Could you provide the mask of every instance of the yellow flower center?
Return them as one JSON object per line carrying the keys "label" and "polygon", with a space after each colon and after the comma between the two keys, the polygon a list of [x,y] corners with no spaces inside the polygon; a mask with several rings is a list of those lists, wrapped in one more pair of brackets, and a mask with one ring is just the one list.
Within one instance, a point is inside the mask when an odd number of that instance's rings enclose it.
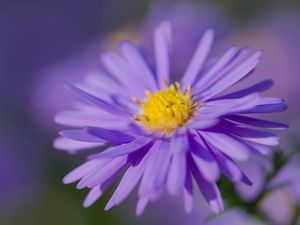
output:
{"label": "yellow flower center", "polygon": [[145,129],[151,132],[173,133],[175,129],[183,126],[193,115],[196,110],[200,107],[200,103],[193,103],[192,98],[191,100],[190,85],[185,93],[180,89],[180,85],[177,81],[174,86],[173,84],[169,86],[164,90],[159,90],[152,94],[149,90],[146,91],[147,99],[143,102],[139,101],[137,98],[133,98],[133,101],[139,104],[143,110],[143,115],[134,115],[134,119],[138,121],[143,125]]}

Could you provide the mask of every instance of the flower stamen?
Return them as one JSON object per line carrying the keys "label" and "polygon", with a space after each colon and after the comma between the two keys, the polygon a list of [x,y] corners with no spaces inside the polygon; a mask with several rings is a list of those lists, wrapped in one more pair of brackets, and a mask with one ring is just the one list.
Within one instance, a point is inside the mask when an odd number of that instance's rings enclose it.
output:
{"label": "flower stamen", "polygon": [[185,92],[182,91],[178,82],[175,82],[175,86],[174,84],[167,86],[165,90],[159,90],[152,94],[149,90],[144,91],[148,99],[142,102],[133,97],[133,101],[140,105],[143,110],[143,115],[134,115],[134,119],[142,124],[147,131],[154,132],[173,133],[175,129],[183,126],[194,114],[194,113],[201,105],[197,102],[193,102],[191,98],[191,87],[189,86]]}

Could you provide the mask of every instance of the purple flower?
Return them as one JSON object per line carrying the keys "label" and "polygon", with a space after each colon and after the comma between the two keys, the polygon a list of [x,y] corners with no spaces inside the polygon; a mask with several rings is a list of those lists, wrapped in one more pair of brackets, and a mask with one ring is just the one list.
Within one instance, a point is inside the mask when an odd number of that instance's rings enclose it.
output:
{"label": "purple flower", "polygon": [[265,80],[245,89],[228,94],[220,94],[225,90],[249,75],[259,63],[262,51],[251,53],[250,49],[231,47],[219,58],[209,57],[214,35],[213,30],[207,30],[203,35],[187,68],[179,82],[173,80],[170,58],[172,49],[172,27],[167,21],[157,27],[154,33],[154,56],[147,54],[146,50],[128,41],[120,42],[120,55],[112,52],[105,53],[101,58],[105,71],[100,75],[89,76],[85,85],[67,85],[67,88],[79,96],[84,101],[76,103],[76,110],[59,113],[55,119],[60,124],[72,126],[74,129],[62,131],[54,143],[56,148],[75,152],[101,146],[108,147],[105,151],[89,156],[88,161],[68,174],[63,180],[66,184],[78,181],[77,189],[92,188],[84,202],[86,208],[96,201],[122,171],[125,172],[116,190],[106,206],[106,210],[121,203],[139,183],[136,214],[140,216],[149,202],[157,200],[166,188],[171,195],[183,193],[185,210],[190,213],[193,202],[193,177],[204,197],[214,212],[222,212],[223,202],[216,183],[222,173],[234,182],[242,182],[249,185],[252,183],[234,162],[248,160],[252,153],[268,154],[273,146],[279,144],[279,136],[263,129],[286,129],[285,124],[248,117],[247,114],[276,112],[286,110],[286,105],[281,99],[261,97],[260,93],[270,88],[273,82]]}
{"label": "purple flower", "polygon": [[298,176],[300,165],[300,155],[285,145],[284,152],[289,155],[276,156],[286,160],[287,160],[278,172],[276,172],[275,155],[272,160],[266,160],[266,158],[259,157],[255,157],[247,162],[242,163],[241,167],[255,185],[249,187],[243,184],[236,184],[237,192],[244,200],[246,202],[250,204],[254,202],[258,202],[256,210],[259,214],[263,215],[270,224],[293,224],[292,222],[297,214],[295,213],[300,204],[300,180]]}

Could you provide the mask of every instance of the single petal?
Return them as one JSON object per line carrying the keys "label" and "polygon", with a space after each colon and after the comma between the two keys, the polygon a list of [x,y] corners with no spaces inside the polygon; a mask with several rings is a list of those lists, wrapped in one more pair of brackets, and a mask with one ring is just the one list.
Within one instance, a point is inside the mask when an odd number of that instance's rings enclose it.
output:
{"label": "single petal", "polygon": [[188,139],[187,135],[185,131],[183,132],[181,132],[177,130],[175,131],[170,143],[170,149],[174,154],[183,152],[184,153],[188,151],[189,147]]}
{"label": "single petal", "polygon": [[248,113],[246,114],[253,113],[270,113],[279,112],[283,111],[287,109],[287,105],[286,104],[283,100],[276,98],[264,98],[259,105],[251,109],[247,110],[244,112],[242,113]]}
{"label": "single petal", "polygon": [[214,182],[209,182],[203,178],[203,177],[200,172],[195,165],[191,159],[190,162],[191,170],[197,184],[203,195],[213,211],[217,213],[219,213],[223,211],[224,210],[224,206],[220,192],[217,186]]}
{"label": "single petal", "polygon": [[192,152],[191,154],[193,161],[194,159],[195,164],[201,172],[204,178],[208,180],[209,181],[215,181],[219,178],[220,174],[220,171],[217,163],[215,158],[214,157],[210,152],[208,147],[203,141],[197,132],[193,132],[190,136],[190,148]]}
{"label": "single petal", "polygon": [[136,216],[140,216],[144,211],[149,201],[148,196],[143,197],[139,198],[136,209]]}
{"label": "single petal", "polygon": [[90,134],[84,130],[80,129],[81,130],[77,129],[78,130],[68,130],[60,131],[59,134],[63,137],[78,141],[90,142],[103,143],[107,143],[107,141],[99,137],[95,136],[91,134]]}
{"label": "single petal", "polygon": [[151,152],[148,160],[138,193],[140,197],[144,196],[150,193],[152,193],[158,190],[164,185],[166,181],[169,164],[170,164],[171,156],[169,148],[169,144],[166,142],[159,140],[160,141],[156,141],[149,151]]}
{"label": "single petal", "polygon": [[106,128],[122,128],[129,124],[129,119],[123,118],[125,117],[120,117],[98,110],[94,110],[93,112],[75,111],[65,111],[58,113],[55,117],[55,122],[62,125],[66,125],[75,127],[92,126]]}
{"label": "single petal", "polygon": [[273,85],[274,84],[272,80],[264,80],[257,83],[250,87],[243,89],[239,91],[235,92],[219,97],[218,99],[225,98],[240,98],[246,96],[250,94],[259,92],[263,92],[271,88]]}
{"label": "single petal", "polygon": [[86,197],[83,203],[83,206],[86,208],[90,207],[91,205],[97,201],[111,184],[113,181],[115,177],[116,176],[113,176],[110,178],[101,185],[98,185],[92,188]]}
{"label": "single petal", "polygon": [[53,143],[54,148],[61,150],[65,150],[69,152],[70,153],[77,153],[77,152],[85,150],[103,146],[104,144],[104,143],[86,142],[78,141],[67,138],[61,137],[59,137],[55,139]]}
{"label": "single petal", "polygon": [[184,197],[184,206],[186,213],[191,213],[193,206],[193,189],[192,178],[190,173],[188,169],[186,171],[186,180],[185,182],[183,195]]}
{"label": "single petal", "polygon": [[186,154],[185,152],[182,152],[178,153],[174,153],[173,155],[169,169],[169,171],[167,181],[167,188],[168,192],[172,195],[175,195],[179,193],[183,188],[185,183],[186,177]]}
{"label": "single petal", "polygon": [[170,23],[166,22],[160,24],[155,31],[154,36],[154,46],[156,65],[156,72],[158,83],[160,88],[164,88],[164,79],[168,84],[170,81],[170,75],[169,54],[171,49],[172,35],[172,28]]}
{"label": "single petal", "polygon": [[219,118],[213,117],[210,115],[200,115],[200,114],[197,116],[188,124],[187,125],[188,128],[203,130],[207,128],[213,127],[214,126],[218,124],[220,120]]}
{"label": "single petal", "polygon": [[120,131],[107,129],[96,127],[86,127],[85,129],[87,133],[88,133],[91,135],[104,140],[107,142],[115,144],[122,144],[130,142],[134,140],[136,138],[132,136]]}
{"label": "single petal", "polygon": [[225,118],[228,119],[238,123],[245,124],[256,127],[263,128],[274,129],[278,130],[287,129],[288,127],[288,125],[282,123],[271,121],[254,118],[244,116],[240,115],[230,115]]}
{"label": "single petal", "polygon": [[100,185],[98,185],[96,186],[90,190],[83,203],[83,206],[86,208],[90,207],[90,206],[100,198],[103,193],[103,190],[102,190]]}
{"label": "single petal", "polygon": [[198,133],[205,139],[205,141],[214,149],[216,149],[222,152],[231,158],[238,160],[244,161],[248,159],[250,155],[250,151],[249,147],[242,142],[236,138],[230,135],[226,134],[222,132],[206,132],[202,131]]}
{"label": "single petal", "polygon": [[116,146],[111,147],[104,151],[100,153],[95,155],[95,157],[99,157],[104,158],[109,157],[107,158],[112,158],[124,155],[127,155],[136,151],[140,150],[144,148],[150,148],[152,144],[152,140],[148,138],[143,137],[139,137],[137,138],[131,142],[123,144]]}
{"label": "single petal", "polygon": [[181,80],[181,84],[183,89],[187,89],[188,85],[192,85],[203,68],[210,52],[213,42],[214,34],[213,30],[209,29],[203,35],[199,43],[191,61],[184,74]]}

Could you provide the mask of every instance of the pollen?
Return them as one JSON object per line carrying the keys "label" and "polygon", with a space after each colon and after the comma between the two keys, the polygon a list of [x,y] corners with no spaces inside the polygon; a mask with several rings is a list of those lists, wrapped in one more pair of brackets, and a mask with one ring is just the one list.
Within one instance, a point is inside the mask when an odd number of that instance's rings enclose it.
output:
{"label": "pollen", "polygon": [[196,110],[200,107],[200,103],[193,103],[191,96],[191,87],[189,86],[185,92],[182,91],[178,82],[169,86],[166,85],[166,90],[159,90],[152,94],[148,89],[146,92],[147,99],[143,102],[138,100],[137,98],[133,98],[133,101],[141,106],[142,110],[142,115],[134,114],[134,119],[138,121],[147,131],[154,132],[169,133],[173,133],[176,128],[180,128],[192,118]]}

